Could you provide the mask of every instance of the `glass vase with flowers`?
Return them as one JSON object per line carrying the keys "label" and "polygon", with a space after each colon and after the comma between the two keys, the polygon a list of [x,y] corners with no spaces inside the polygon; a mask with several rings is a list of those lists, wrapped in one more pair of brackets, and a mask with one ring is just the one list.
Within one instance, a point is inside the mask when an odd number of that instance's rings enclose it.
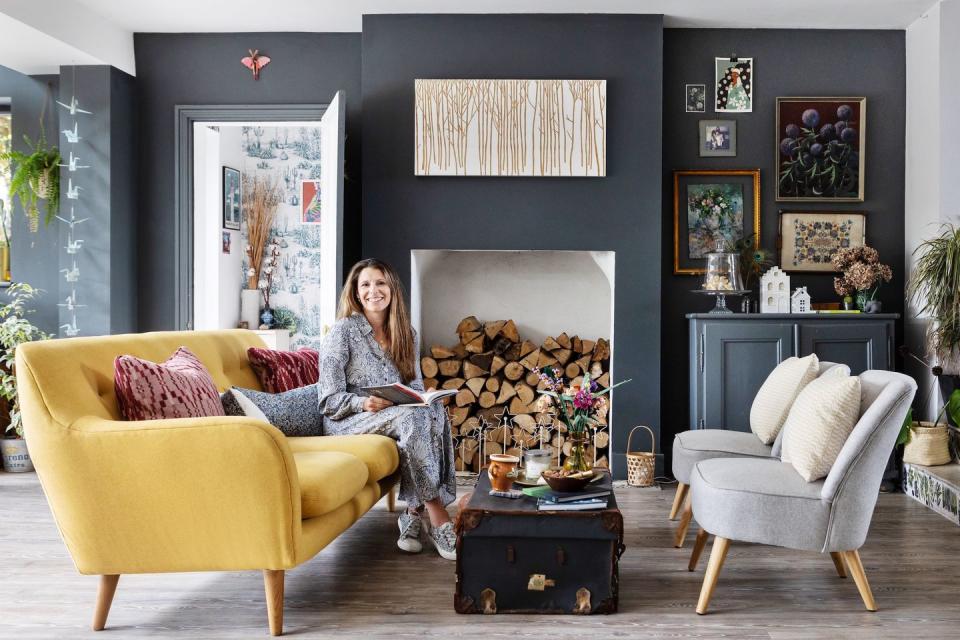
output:
{"label": "glass vase with flowers", "polygon": [[572,448],[563,465],[564,469],[576,471],[589,471],[594,463],[588,459],[585,453],[589,430],[597,427],[599,416],[606,415],[608,401],[606,395],[615,388],[630,381],[630,379],[622,381],[607,388],[601,389],[596,381],[591,379],[589,374],[584,375],[579,385],[568,384],[560,371],[548,366],[541,369],[533,368],[540,381],[538,388],[541,397],[538,401],[538,411],[552,411],[566,428]]}

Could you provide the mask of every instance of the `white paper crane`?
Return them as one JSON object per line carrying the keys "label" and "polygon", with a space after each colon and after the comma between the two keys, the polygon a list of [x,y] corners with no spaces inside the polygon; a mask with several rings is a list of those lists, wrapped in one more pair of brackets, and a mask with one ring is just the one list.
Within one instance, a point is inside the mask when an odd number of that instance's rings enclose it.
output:
{"label": "white paper crane", "polygon": [[79,113],[84,114],[91,114],[91,111],[84,110],[79,108],[79,103],[75,96],[72,96],[69,105],[56,100],[57,104],[67,109],[70,115],[75,115]]}

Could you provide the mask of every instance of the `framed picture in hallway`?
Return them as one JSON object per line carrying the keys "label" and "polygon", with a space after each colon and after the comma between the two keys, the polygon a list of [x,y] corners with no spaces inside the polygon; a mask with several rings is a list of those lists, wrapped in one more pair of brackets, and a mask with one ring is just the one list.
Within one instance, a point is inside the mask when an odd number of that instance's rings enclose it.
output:
{"label": "framed picture in hallway", "polygon": [[222,190],[223,198],[222,202],[223,216],[223,228],[227,229],[240,230],[241,214],[241,186],[240,171],[235,169],[224,166],[222,169]]}
{"label": "framed picture in hallway", "polygon": [[304,224],[317,224],[321,223],[321,202],[320,197],[321,193],[320,180],[303,180],[301,183],[300,197],[301,217],[300,221]]}
{"label": "framed picture in hallway", "polygon": [[753,234],[755,246],[759,247],[760,227],[760,198],[759,169],[743,170],[681,170],[673,172],[674,198],[674,274],[704,274],[706,252],[713,251],[718,240],[729,246]]}
{"label": "framed picture in hallway", "polygon": [[786,272],[836,272],[830,260],[839,249],[857,247],[865,245],[865,231],[866,215],[861,212],[824,212],[780,211],[779,232],[780,257],[779,266]]}

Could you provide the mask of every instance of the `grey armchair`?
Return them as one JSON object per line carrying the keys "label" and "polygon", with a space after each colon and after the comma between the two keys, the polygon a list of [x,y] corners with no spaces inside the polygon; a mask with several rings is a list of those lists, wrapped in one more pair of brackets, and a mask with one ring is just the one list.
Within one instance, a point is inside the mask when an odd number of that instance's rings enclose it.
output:
{"label": "grey armchair", "polygon": [[693,571],[710,532],[716,535],[696,611],[700,614],[706,613],[731,540],[735,540],[830,553],[841,578],[849,568],[867,609],[875,612],[876,606],[858,552],[866,538],[884,469],[916,390],[916,383],[910,377],[894,372],[871,370],[861,374],[860,417],[826,478],[808,484],[791,466],[776,459],[710,459],[695,464],[691,480],[692,512],[700,527],[690,565]]}
{"label": "grey armchair", "polygon": [[[678,486],[669,517],[672,521],[683,506],[683,511],[679,525],[675,535],[674,546],[680,548],[683,544],[692,517],[692,513],[688,497],[691,476],[694,466],[700,461],[716,458],[779,458],[782,430],[772,446],[764,444],[756,435],[749,431],[745,432],[711,428],[684,431],[675,436],[672,452],[672,470]],[[818,376],[835,367],[843,367],[849,375],[849,366],[821,360]]]}

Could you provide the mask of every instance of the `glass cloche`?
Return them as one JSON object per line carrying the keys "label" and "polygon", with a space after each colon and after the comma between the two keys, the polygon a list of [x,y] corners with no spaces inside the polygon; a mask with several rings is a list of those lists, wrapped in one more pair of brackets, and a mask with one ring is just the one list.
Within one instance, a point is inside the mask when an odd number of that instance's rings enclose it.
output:
{"label": "glass cloche", "polygon": [[725,299],[726,295],[743,295],[750,292],[744,289],[742,277],[740,271],[740,256],[738,252],[724,251],[724,243],[722,239],[717,239],[714,251],[706,253],[706,269],[704,279],[700,289],[693,291],[697,293],[716,296],[716,305],[710,313],[733,313],[727,308]]}

